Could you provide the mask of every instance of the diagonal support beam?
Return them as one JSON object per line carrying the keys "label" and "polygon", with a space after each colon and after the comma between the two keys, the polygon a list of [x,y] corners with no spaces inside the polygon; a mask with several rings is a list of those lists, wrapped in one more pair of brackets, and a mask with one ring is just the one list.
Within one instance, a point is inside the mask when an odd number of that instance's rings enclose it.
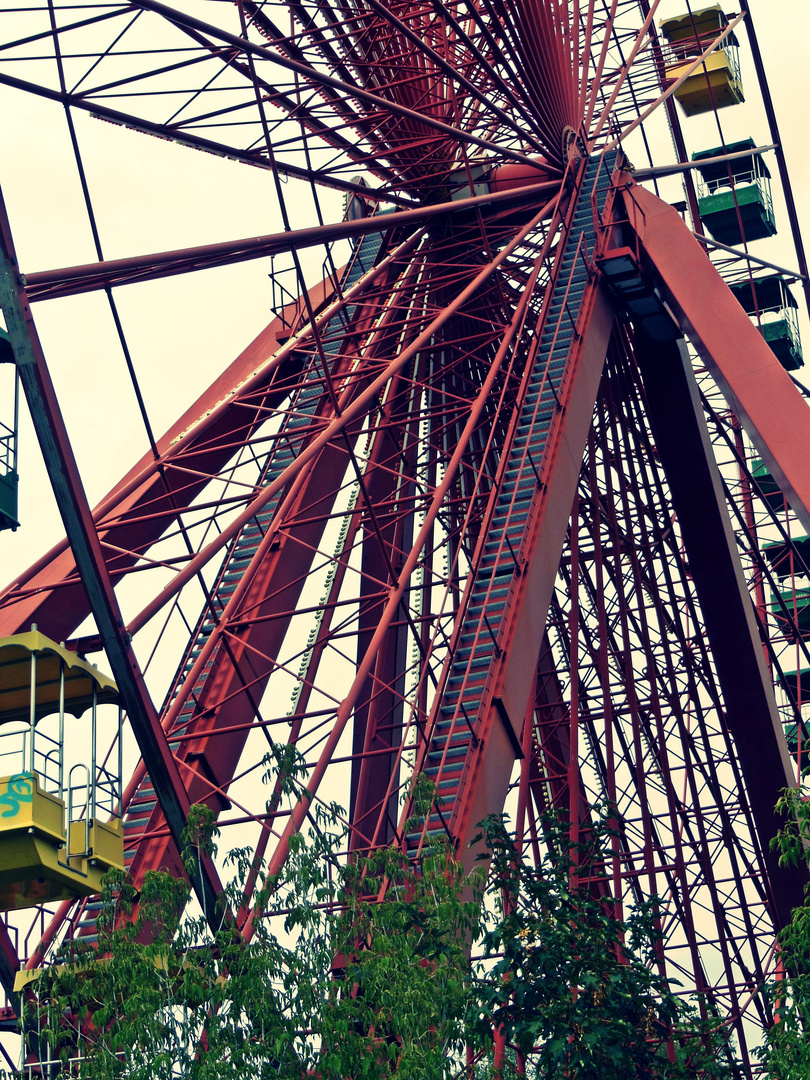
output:
{"label": "diagonal support beam", "polygon": [[674,208],[624,176],[626,215],[640,242],[643,263],[661,280],[663,292],[680,325],[721,388],[730,405],[803,526],[810,536],[810,408],[792,381]]}
{"label": "diagonal support beam", "polygon": [[537,496],[530,537],[514,590],[500,660],[496,662],[491,695],[481,727],[481,740],[470,756],[471,777],[465,796],[454,811],[454,834],[460,838],[459,849],[465,859],[475,859],[477,850],[469,846],[478,824],[496,806],[503,806],[524,718],[533,688],[538,659],[545,636],[548,612],[592,418],[615,314],[613,302],[607,291],[594,282],[589,288],[590,296],[582,303],[588,317],[580,317],[584,332],[573,347],[564,405],[557,422],[549,461],[543,461],[543,487]]}
{"label": "diagonal support beam", "polygon": [[[17,266],[6,210],[0,194],[0,303],[36,432],[69,542],[100,634],[136,739],[167,821],[172,837],[179,848],[190,802],[127,635],[89,507]],[[217,896],[221,890],[213,864],[208,860],[193,885],[210,919],[217,919]]]}
{"label": "diagonal support beam", "polygon": [[388,232],[405,227],[420,228],[432,218],[456,215],[462,217],[469,212],[503,204],[534,211],[539,195],[550,196],[561,188],[558,181],[539,181],[456,200],[451,200],[377,216],[366,217],[181,250],[161,252],[25,274],[25,282],[29,302],[73,295],[222,266],[348,239],[359,240],[368,234]]}
{"label": "diagonal support beam", "polygon": [[683,340],[653,342],[646,334],[637,331],[634,348],[642,374],[656,447],[666,474],[723,693],[727,723],[732,733],[768,874],[766,885],[779,926],[789,922],[791,910],[802,903],[806,870],[779,866],[778,856],[770,850],[769,841],[783,824],[774,809],[781,789],[796,785],[744,576],[690,362]]}

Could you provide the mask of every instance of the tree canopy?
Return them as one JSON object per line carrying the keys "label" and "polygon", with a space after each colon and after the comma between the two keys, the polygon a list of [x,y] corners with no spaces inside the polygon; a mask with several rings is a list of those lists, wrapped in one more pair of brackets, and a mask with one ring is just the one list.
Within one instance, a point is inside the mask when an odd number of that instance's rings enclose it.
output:
{"label": "tree canopy", "polygon": [[[607,808],[596,812],[583,839],[572,846],[565,822],[550,812],[544,820],[545,854],[538,862],[525,858],[500,817],[482,822],[480,867],[466,876],[449,846],[430,844],[415,861],[395,847],[347,857],[339,807],[317,806],[308,831],[294,835],[288,862],[276,879],[262,879],[249,851],[234,851],[226,858],[230,879],[213,932],[209,913],[188,910],[189,885],[164,873],[149,873],[138,893],[122,874],[107,875],[98,921],[98,942],[83,947],[80,939],[62,944],[62,953],[33,983],[25,1004],[24,1037],[30,1061],[53,1062],[49,1075],[135,1080],[187,1077],[194,1080],[321,1080],[434,1080],[530,1077],[545,1080],[675,1080],[699,1076],[718,1080],[735,1075],[726,1028],[698,1001],[687,1001],[666,977],[661,962],[660,910],[654,899],[623,913],[606,868],[613,833]],[[213,846],[216,834],[210,810],[195,806],[186,836],[188,860]],[[237,930],[246,884],[254,881],[250,903],[257,913],[249,941]],[[436,793],[418,786],[415,815],[423,815]],[[297,782],[294,768],[286,767],[281,780],[290,791]]]}
{"label": "tree canopy", "polygon": [[[810,1041],[807,1037],[807,1018],[810,1014],[810,887],[805,888],[805,903],[793,910],[791,922],[778,934],[779,963],[777,976],[766,989],[772,1005],[775,1023],[766,1033],[765,1040],[757,1052],[769,1076],[781,1080],[806,1080],[810,1075]],[[810,848],[810,802],[806,786],[784,790],[776,808],[786,816],[786,823],[770,845],[779,852],[780,865],[807,865]]]}

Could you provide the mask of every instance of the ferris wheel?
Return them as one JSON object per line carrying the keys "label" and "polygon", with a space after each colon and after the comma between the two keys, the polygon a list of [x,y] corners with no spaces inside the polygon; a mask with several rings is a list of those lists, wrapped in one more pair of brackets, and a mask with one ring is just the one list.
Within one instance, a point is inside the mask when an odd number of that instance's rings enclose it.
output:
{"label": "ferris wheel", "polygon": [[[614,887],[631,903],[655,892],[664,899],[668,970],[736,1030],[742,1076],[751,1075],[750,1042],[772,1020],[760,988],[774,964],[774,934],[802,895],[803,875],[779,867],[769,849],[778,793],[801,773],[810,672],[810,453],[797,309],[808,275],[787,168],[748,3],[736,15],[678,0],[430,0],[238,0],[234,3],[55,0],[1,16],[0,86],[63,116],[96,253],[92,261],[45,271],[17,263],[13,206],[3,213],[3,314],[12,351],[68,534],[0,593],[0,637],[38,630],[112,670],[127,717],[113,749],[132,759],[119,804],[126,865],[135,880],[160,866],[183,873],[176,843],[190,803],[205,802],[218,812],[224,847],[248,844],[272,873],[320,800],[345,806],[351,852],[396,843],[416,855],[427,837],[445,836],[465,861],[479,820],[506,807],[528,852],[543,845],[538,820],[549,804],[569,809],[572,830],[585,829],[598,802],[616,805],[621,835],[613,864]],[[82,144],[87,117],[113,125],[136,161],[147,135],[165,140],[193,186],[198,151],[230,161],[237,200],[246,165],[262,177],[279,225],[244,238],[110,259]],[[150,362],[138,356],[120,306],[127,287],[272,258],[267,325],[158,436],[140,382]],[[144,423],[143,454],[90,512],[35,323],[41,311],[93,293],[106,301]],[[94,910],[85,892],[8,915],[0,930],[6,990],[18,962],[37,968],[65,932],[93,940]],[[299,801],[284,810],[262,783],[268,755],[289,744],[306,764]],[[0,443],[0,519],[17,526],[16,423],[7,414]],[[427,774],[438,790],[433,812],[406,834],[412,777]],[[194,888],[216,894],[223,869],[209,861]],[[778,259],[767,246],[778,230],[793,243]],[[174,358],[192,384],[195,356]],[[752,99],[764,106],[745,129]]]}

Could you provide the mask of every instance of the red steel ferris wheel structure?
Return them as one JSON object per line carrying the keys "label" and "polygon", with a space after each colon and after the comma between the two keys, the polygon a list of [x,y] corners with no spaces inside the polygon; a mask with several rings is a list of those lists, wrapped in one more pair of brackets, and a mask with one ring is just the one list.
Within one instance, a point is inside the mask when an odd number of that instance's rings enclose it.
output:
{"label": "red steel ferris wheel structure", "polygon": [[[0,636],[38,628],[84,653],[105,650],[140,754],[121,800],[128,868],[136,881],[151,868],[181,869],[175,845],[189,804],[202,801],[273,870],[320,798],[345,805],[352,851],[395,843],[416,855],[426,835],[445,835],[465,860],[479,819],[506,808],[528,852],[543,846],[537,820],[550,803],[568,809],[575,832],[601,801],[615,805],[621,834],[612,865],[615,888],[629,903],[655,892],[664,899],[667,969],[735,1029],[741,1077],[751,1075],[750,1040],[772,1020],[760,988],[774,966],[774,933],[801,898],[805,875],[779,867],[769,848],[779,790],[796,784],[803,755],[810,553],[810,429],[804,396],[779,345],[796,304],[763,245],[773,213],[763,194],[763,156],[772,151],[795,247],[796,279],[808,284],[795,207],[747,2],[738,15],[637,0],[238,0],[234,3],[49,2],[1,15],[0,85],[64,111],[98,250],[95,263],[35,273],[15,262],[12,215],[3,214],[4,317],[68,535],[0,594]],[[273,255],[292,282],[266,328],[160,438],[149,432],[144,454],[92,511],[88,507],[34,324],[38,304],[95,291],[108,295],[135,387],[138,375],[115,304],[123,286]],[[157,254],[105,260],[74,118],[83,113],[133,129],[133,156],[144,133],[265,170],[282,215],[278,233]],[[733,61],[740,42],[748,47],[770,130],[689,158],[680,111],[715,113],[743,97]],[[9,916],[0,931],[6,989],[19,962],[35,968],[64,933],[93,937],[93,905],[68,901]],[[276,806],[258,782],[269,746],[293,743],[307,764],[306,789],[290,811]],[[441,797],[419,831],[403,834],[413,774],[427,773]],[[653,193],[665,174],[681,176],[685,202],[676,208]],[[220,870],[211,862],[194,887],[215,893]],[[676,160],[657,149],[654,124],[671,133]],[[306,196],[314,215],[303,222],[296,204]]]}

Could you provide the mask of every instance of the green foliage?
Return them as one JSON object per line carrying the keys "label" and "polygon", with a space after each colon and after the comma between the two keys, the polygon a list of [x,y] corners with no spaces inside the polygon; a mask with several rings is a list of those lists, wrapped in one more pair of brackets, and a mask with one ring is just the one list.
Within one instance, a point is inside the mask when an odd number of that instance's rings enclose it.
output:
{"label": "green foliage", "polygon": [[[334,925],[334,946],[341,961],[337,1008],[331,1007],[321,1019],[322,1051],[319,1067],[324,1074],[338,1077],[393,1076],[407,1080],[437,1080],[454,1074],[466,1040],[466,1021],[471,1001],[471,976],[466,942],[476,934],[481,895],[466,898],[462,870],[449,851],[437,848],[424,856],[417,876],[400,853],[389,849],[349,866],[346,878],[346,905]],[[385,903],[369,903],[384,891]]]}
{"label": "green foliage", "polygon": [[[203,1080],[302,1080],[306,1076],[438,1080],[455,1075],[457,1057],[465,1043],[472,984],[467,943],[475,936],[482,892],[464,874],[448,849],[438,845],[425,852],[418,872],[396,849],[346,859],[340,808],[316,805],[312,829],[292,837],[289,857],[281,873],[248,896],[260,913],[248,944],[227,915],[243,905],[246,884],[256,878],[251,852],[238,850],[225,859],[232,877],[221,903],[222,919],[214,933],[204,915],[188,913],[189,886],[165,873],[148,874],[138,895],[122,874],[107,874],[101,899],[98,950],[77,943],[38,979],[36,998],[27,1002],[24,1028],[28,1049],[40,1059],[61,1063],[61,1074],[99,1080],[157,1080],[179,1076]],[[191,874],[202,857],[215,854],[215,819],[206,807],[193,807],[184,836],[186,867]],[[269,771],[276,797],[296,797],[300,791],[300,765],[288,755]],[[368,903],[382,893],[385,904]]]}
{"label": "green foliage", "polygon": [[[339,807],[314,804],[309,832],[293,836],[288,860],[273,881],[263,881],[249,851],[233,851],[225,861],[230,878],[215,931],[205,913],[190,911],[188,884],[163,873],[148,874],[138,895],[122,874],[108,874],[100,906],[98,951],[73,943],[61,963],[44,970],[26,1007],[24,1027],[28,1048],[38,1059],[57,1062],[51,1074],[101,1080],[161,1080],[180,1076],[198,1080],[365,1080],[443,1080],[468,1075],[468,1050],[477,1076],[515,1077],[524,1058],[528,1076],[550,1080],[669,1080],[726,1076],[726,1051],[673,992],[658,968],[658,909],[653,902],[621,918],[601,872],[611,835],[604,816],[598,817],[588,848],[569,849],[564,828],[548,819],[549,854],[540,868],[524,864],[499,818],[486,821],[483,834],[492,859],[488,888],[484,865],[466,878],[450,849],[439,844],[423,850],[418,868],[395,848],[347,857]],[[188,872],[214,853],[217,830],[210,810],[194,807],[184,837]],[[287,754],[267,767],[275,804],[298,797],[305,775],[294,756]],[[249,943],[237,930],[231,913],[244,909],[245,894],[258,913]],[[415,790],[415,816],[422,821],[436,795],[431,785],[419,780]],[[492,1059],[493,1022],[509,1044],[503,1061]],[[471,948],[484,955],[471,964]]]}
{"label": "green foliage", "polygon": [[[549,853],[537,867],[521,859],[500,818],[487,819],[483,836],[492,855],[492,897],[496,906],[484,939],[485,952],[496,959],[479,988],[479,1025],[486,1030],[493,1021],[521,1058],[531,1061],[530,1075],[547,1080],[632,1080],[650,1077],[672,1080],[697,1076],[720,1078],[729,1074],[731,1064],[725,1033],[709,1034],[716,1023],[708,1016],[702,1021],[673,990],[660,965],[660,920],[657,900],[637,904],[625,917],[613,895],[607,870],[612,832],[607,815],[597,811],[586,843],[570,844],[567,825],[548,815],[544,824]],[[517,1075],[517,1066],[503,1069],[501,1075]]]}
{"label": "green foliage", "polygon": [[[810,1014],[810,895],[806,890],[804,903],[793,911],[792,920],[778,935],[784,977],[773,981],[767,988],[774,1014],[775,1023],[767,1033],[765,1042],[758,1053],[770,1076],[782,1080],[806,1080],[810,1075],[810,1043],[807,1019]],[[776,809],[787,817],[786,823],[771,843],[772,849],[778,851],[780,866],[807,864],[810,847],[810,806],[805,788],[783,790]]]}

